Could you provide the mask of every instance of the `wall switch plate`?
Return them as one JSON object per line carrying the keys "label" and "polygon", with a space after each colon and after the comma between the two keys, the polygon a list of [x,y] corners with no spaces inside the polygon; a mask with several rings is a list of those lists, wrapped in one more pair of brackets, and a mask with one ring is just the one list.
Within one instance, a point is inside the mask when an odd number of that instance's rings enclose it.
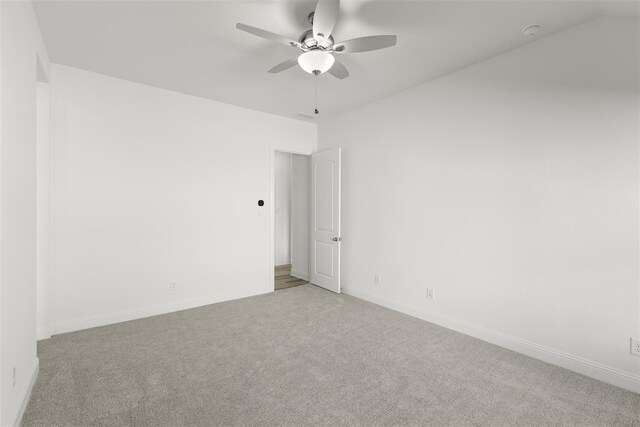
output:
{"label": "wall switch plate", "polygon": [[631,354],[638,356],[640,356],[640,339],[636,339],[632,338],[630,340],[630,350]]}
{"label": "wall switch plate", "polygon": [[170,282],[170,290],[176,290],[177,288],[177,283],[175,282]]}
{"label": "wall switch plate", "polygon": [[427,299],[433,300],[434,298],[434,293],[433,289],[427,288]]}
{"label": "wall switch plate", "polygon": [[379,274],[375,274],[374,277],[374,284],[376,285],[380,285],[381,283],[381,276]]}

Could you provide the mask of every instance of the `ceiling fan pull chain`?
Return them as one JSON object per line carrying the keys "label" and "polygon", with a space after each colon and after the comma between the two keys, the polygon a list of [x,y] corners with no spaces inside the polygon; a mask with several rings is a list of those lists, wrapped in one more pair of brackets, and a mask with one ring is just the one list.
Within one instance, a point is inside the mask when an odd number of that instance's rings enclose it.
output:
{"label": "ceiling fan pull chain", "polygon": [[319,114],[318,105],[318,78],[319,74],[315,74],[315,109],[314,111],[316,115]]}

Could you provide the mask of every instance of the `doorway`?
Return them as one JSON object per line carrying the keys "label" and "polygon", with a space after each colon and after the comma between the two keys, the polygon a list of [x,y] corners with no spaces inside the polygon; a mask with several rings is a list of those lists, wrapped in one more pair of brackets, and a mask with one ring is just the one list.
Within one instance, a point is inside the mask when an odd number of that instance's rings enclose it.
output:
{"label": "doorway", "polygon": [[274,264],[273,276],[274,280],[274,290],[286,289],[307,284],[309,279],[309,213],[310,201],[309,197],[310,189],[310,156],[280,151],[275,151],[273,160],[274,186],[274,237],[273,242]]}

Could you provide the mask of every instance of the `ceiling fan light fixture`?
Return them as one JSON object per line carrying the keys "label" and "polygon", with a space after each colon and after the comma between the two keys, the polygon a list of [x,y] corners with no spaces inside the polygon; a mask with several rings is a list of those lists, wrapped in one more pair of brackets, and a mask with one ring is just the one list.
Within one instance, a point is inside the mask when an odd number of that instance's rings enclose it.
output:
{"label": "ceiling fan light fixture", "polygon": [[318,50],[314,50],[301,54],[298,58],[298,62],[301,68],[308,73],[313,74],[323,73],[329,70],[333,65],[336,59],[330,53]]}

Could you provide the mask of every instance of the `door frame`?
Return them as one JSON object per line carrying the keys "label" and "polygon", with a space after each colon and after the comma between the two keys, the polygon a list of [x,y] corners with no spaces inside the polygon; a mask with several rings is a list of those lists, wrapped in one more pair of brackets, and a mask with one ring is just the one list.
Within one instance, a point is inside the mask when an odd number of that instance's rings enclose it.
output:
{"label": "door frame", "polygon": [[269,233],[269,247],[268,278],[266,292],[275,292],[275,278],[274,274],[275,266],[275,251],[274,247],[275,231],[275,154],[278,152],[310,156],[317,151],[312,148],[308,148],[291,145],[281,144],[272,144],[269,148]]}

